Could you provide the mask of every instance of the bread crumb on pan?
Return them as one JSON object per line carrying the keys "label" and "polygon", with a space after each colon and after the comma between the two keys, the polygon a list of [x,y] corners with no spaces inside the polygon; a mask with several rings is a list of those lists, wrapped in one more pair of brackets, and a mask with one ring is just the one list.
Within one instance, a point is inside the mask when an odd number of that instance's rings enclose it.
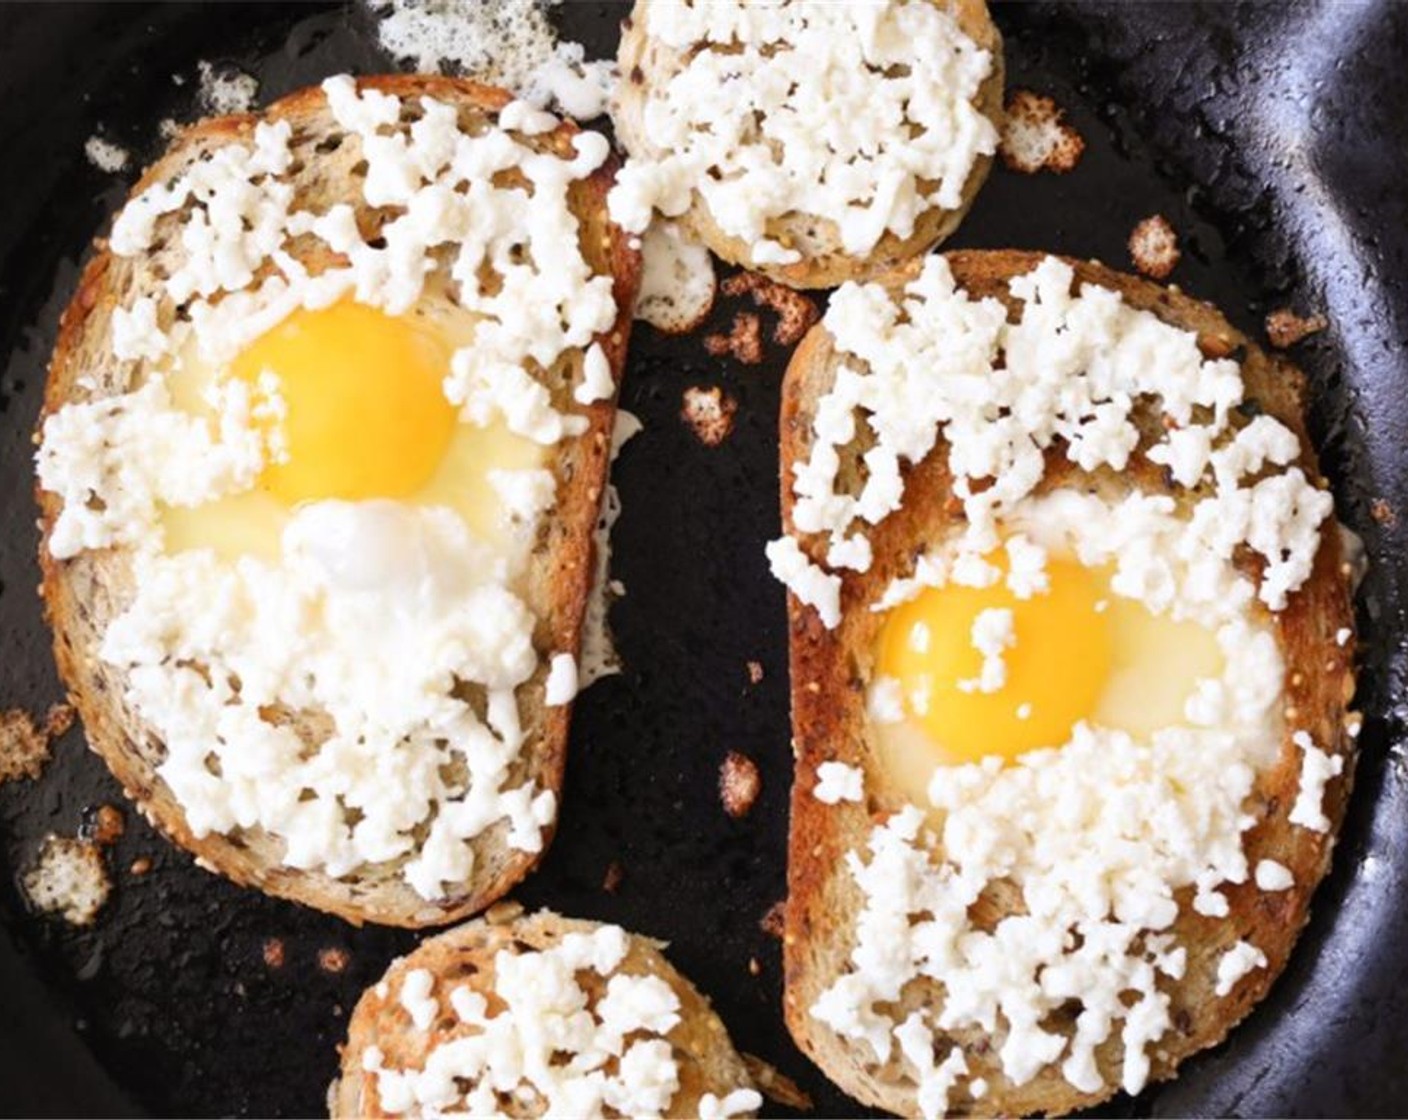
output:
{"label": "bread crumb on pan", "polygon": [[745,1053],[742,1058],[758,1090],[771,1101],[789,1108],[801,1111],[810,1111],[814,1106],[810,1096],[793,1081],[769,1063],[754,1055]]}
{"label": "bread crumb on pan", "polygon": [[1129,236],[1128,247],[1133,263],[1139,272],[1153,279],[1162,280],[1169,276],[1181,257],[1177,235],[1172,226],[1162,214],[1155,214],[1139,222]]}
{"label": "bread crumb on pan", "polygon": [[602,890],[609,894],[616,894],[619,890],[624,878],[624,870],[619,861],[613,860],[608,865],[603,875]]}
{"label": "bread crumb on pan", "polygon": [[1265,330],[1270,344],[1277,349],[1285,349],[1295,345],[1311,335],[1324,330],[1329,324],[1323,315],[1317,313],[1306,316],[1299,315],[1289,308],[1280,308],[1269,313],[1265,320]]}
{"label": "bread crumb on pan", "polygon": [[101,848],[111,846],[125,833],[125,819],[121,810],[110,804],[102,804],[86,813],[80,833],[82,838],[90,841]]}
{"label": "bread crumb on pan", "polygon": [[1006,113],[999,149],[1004,166],[1027,175],[1044,170],[1062,174],[1072,171],[1083,155],[1085,143],[1079,132],[1065,120],[1065,111],[1050,97],[1025,89],[1016,89],[1007,98]]}
{"label": "bread crumb on pan", "polygon": [[740,819],[750,812],[761,790],[761,777],[755,761],[737,751],[730,751],[721,766],[719,773],[719,795],[725,811],[733,819]]}
{"label": "bread crumb on pan", "polygon": [[765,913],[759,923],[759,927],[766,935],[780,940],[784,934],[786,900],[777,900]]}
{"label": "bread crumb on pan", "polygon": [[680,417],[691,429],[700,442],[709,447],[717,447],[731,434],[738,402],[717,386],[712,387],[692,386],[684,391]]}

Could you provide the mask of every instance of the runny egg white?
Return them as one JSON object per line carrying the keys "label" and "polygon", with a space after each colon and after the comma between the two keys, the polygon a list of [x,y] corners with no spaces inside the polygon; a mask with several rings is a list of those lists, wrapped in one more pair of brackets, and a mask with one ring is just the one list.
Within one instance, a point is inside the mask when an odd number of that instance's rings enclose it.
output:
{"label": "runny egg white", "polygon": [[[889,610],[882,623],[874,653],[875,679],[896,682],[903,716],[896,721],[873,721],[880,765],[896,788],[916,804],[928,804],[927,790],[936,766],[959,765],[994,755],[1010,761],[1030,751],[1064,745],[1078,721],[1145,739],[1158,729],[1185,723],[1185,705],[1201,679],[1221,677],[1225,659],[1214,631],[1198,623],[1155,614],[1138,601],[1113,593],[1110,569],[1085,567],[1075,556],[1053,553],[1046,561],[1046,590],[1020,599],[1002,577],[983,589],[953,583],[924,589],[916,597]],[[973,642],[974,624],[987,611],[1011,612],[1009,640],[1001,655],[1005,674],[1001,685],[987,692],[976,686],[986,658]],[[984,559],[1006,576],[1005,553],[999,549]]]}
{"label": "runny egg white", "polygon": [[276,448],[252,489],[193,507],[167,507],[162,516],[167,552],[207,547],[229,561],[247,555],[277,561],[282,535],[293,513],[311,503],[332,500],[354,503],[391,502],[417,507],[449,507],[461,517],[474,536],[500,552],[508,547],[509,531],[501,502],[489,480],[490,471],[535,469],[544,465],[545,449],[496,422],[484,427],[461,422],[442,388],[454,351],[472,343],[475,317],[446,301],[426,297],[406,314],[397,317],[347,298],[321,310],[298,309],[252,342],[223,369],[201,358],[193,337],[166,376],[174,405],[190,413],[210,415],[212,390],[224,378],[239,379],[277,404],[256,422],[277,427]]}

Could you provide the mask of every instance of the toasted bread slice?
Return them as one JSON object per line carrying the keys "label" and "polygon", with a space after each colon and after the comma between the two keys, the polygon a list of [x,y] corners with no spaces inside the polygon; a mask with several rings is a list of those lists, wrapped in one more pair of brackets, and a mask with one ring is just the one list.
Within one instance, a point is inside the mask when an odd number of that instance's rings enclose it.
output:
{"label": "toasted bread slice", "polygon": [[[131,602],[134,592],[131,557],[125,548],[83,551],[70,559],[55,559],[48,545],[61,505],[56,495],[41,490],[43,594],[60,671],[84,722],[89,741],[148,819],[207,868],[248,886],[340,915],[348,920],[415,927],[449,922],[482,909],[520,880],[541,857],[506,845],[507,824],[501,821],[475,839],[473,875],[445,897],[430,902],[410,887],[399,872],[407,857],[368,866],[342,877],[282,865],[283,841],[259,828],[195,836],[180,805],[156,771],[165,756],[163,744],[128,701],[126,674],[105,663],[97,652],[107,627]],[[583,381],[583,351],[570,351],[540,376],[559,412],[578,412],[590,422],[585,434],[559,442],[548,464],[557,483],[555,508],[540,524],[522,594],[538,621],[532,641],[541,661],[535,675],[518,690],[526,739],[510,777],[556,792],[561,788],[570,706],[545,706],[546,653],[577,652],[592,569],[592,534],[604,490],[614,413],[614,394],[585,408],[573,403],[573,389]],[[369,207],[361,197],[362,168],[359,141],[335,122],[320,88],[287,95],[262,113],[205,120],[185,130],[134,187],[133,197],[230,144],[248,142],[260,121],[290,123],[294,206],[324,208],[341,201],[352,205],[365,238],[396,213],[394,209]],[[145,257],[118,257],[100,240],[65,313],[50,368],[41,424],[65,405],[131,391],[143,372],[143,361],[116,361],[112,355],[113,311],[156,287],[179,258],[181,247],[175,238],[161,242]],[[569,204],[580,224],[580,251],[595,275],[611,277],[619,314],[613,327],[598,337],[617,385],[624,364],[640,258],[606,217],[604,200],[616,165],[611,161],[570,187]],[[362,79],[358,86],[405,98],[427,96],[455,106],[463,129],[473,130],[511,102],[509,93],[467,81],[438,77],[394,76]],[[567,154],[579,129],[567,122],[524,141],[539,150]],[[311,743],[326,733],[312,717],[284,712],[280,718]]]}
{"label": "toasted bread slice", "polygon": [[[929,250],[955,232],[990,171],[993,155],[978,155],[963,186],[961,203],[954,208],[931,207],[917,217],[912,232],[903,237],[887,230],[870,251],[862,256],[847,254],[834,220],[800,212],[785,213],[766,222],[766,237],[799,250],[803,259],[791,264],[757,263],[750,242],[724,231],[697,190],[679,223],[724,260],[758,271],[783,284],[803,289],[832,288],[847,280],[862,280],[874,278]],[[664,154],[650,141],[645,119],[647,104],[700,50],[723,49],[698,43],[680,51],[650,36],[651,5],[650,0],[639,0],[624,25],[618,53],[619,68],[623,78],[612,115],[617,135],[631,157],[648,161]],[[992,56],[991,68],[972,104],[1000,130],[1003,111],[1004,62],[1001,36],[992,21],[985,0],[923,0],[951,13],[963,34]],[[936,184],[921,180],[919,190],[930,191]],[[826,114],[827,106],[814,106],[816,112]]]}
{"label": "toasted bread slice", "polygon": [[[420,1116],[420,1108],[391,1112],[378,1091],[377,1067],[390,1071],[423,1070],[432,1052],[455,1040],[479,1036],[483,1028],[465,1024],[456,1013],[451,994],[456,988],[484,996],[489,1016],[512,1015],[501,990],[497,962],[501,953],[515,957],[557,949],[569,935],[579,939],[615,928],[543,912],[498,923],[479,919],[425,941],[411,955],[394,963],[382,981],[364,994],[351,1015],[347,1045],[343,1046],[340,1076],[329,1088],[329,1112],[334,1117]],[[604,974],[591,969],[578,969],[574,976],[598,1022],[600,1002],[614,976],[655,977],[667,985],[678,1001],[677,1023],[662,1034],[631,1032],[631,1040],[661,1037],[669,1044],[678,1084],[661,1114],[673,1117],[722,1116],[718,1109],[700,1108],[709,1093],[720,1106],[734,1092],[753,1089],[748,1069],[707,1000],[662,955],[660,943],[626,934],[624,958]],[[402,1000],[408,973],[426,969],[433,981],[429,995],[435,1002],[434,1019],[427,1029],[417,1029]],[[498,1083],[500,1105],[513,1117],[545,1116],[548,1103],[531,1091],[521,1097]],[[727,1112],[732,1115],[751,1114],[757,1102],[736,1097]],[[600,1068],[614,1078],[619,1068],[615,1058]],[[471,1091],[477,1083],[460,1083],[459,1092]],[[516,1024],[531,1029],[538,1024]]]}
{"label": "toasted bread slice", "polygon": [[[792,796],[785,954],[787,1024],[798,1044],[837,1084],[860,1101],[906,1116],[919,1113],[915,1084],[896,1057],[885,1065],[810,1014],[819,996],[847,971],[863,896],[846,867],[845,854],[864,849],[873,825],[902,807],[904,799],[869,781],[863,800],[824,804],[814,796],[820,764],[832,760],[873,771],[876,746],[866,712],[866,692],[883,615],[868,609],[895,577],[910,576],[916,553],[947,536],[960,516],[942,438],[935,450],[906,473],[903,507],[869,531],[875,561],[868,574],[844,573],[839,626],[828,631],[812,608],[789,595],[791,690],[796,777]],[[1270,894],[1250,882],[1222,888],[1231,906],[1228,918],[1209,918],[1192,911],[1191,888],[1178,892],[1179,915],[1172,931],[1188,951],[1186,973],[1177,983],[1161,978],[1174,1025],[1150,1050],[1153,1080],[1171,1078],[1186,1057],[1218,1042],[1261,999],[1284,966],[1308,915],[1311,894],[1326,871],[1349,791],[1356,722],[1346,710],[1354,689],[1349,575],[1332,519],[1324,524],[1312,574],[1277,615],[1276,638],[1285,662],[1286,733],[1276,762],[1256,775],[1254,792],[1244,806],[1257,822],[1243,837],[1249,863],[1274,859],[1292,871],[1294,886]],[[1248,399],[1293,430],[1302,443],[1299,464],[1313,482],[1320,478],[1304,421],[1304,377],[1284,359],[1264,353],[1213,308],[1175,291],[1089,263],[1070,261],[1080,286],[1100,285],[1171,325],[1196,333],[1204,355],[1239,357]],[[1063,1079],[1058,1061],[1021,1085],[1006,1079],[997,1052],[1004,1026],[995,1034],[971,1029],[933,1034],[938,1055],[955,1045],[967,1061],[966,1081],[955,1089],[948,1108],[957,1115],[1059,1114],[1094,1104],[1117,1088],[1123,1050],[1116,1031],[1095,1054],[1107,1088],[1084,1094]],[[795,353],[784,382],[781,422],[782,507],[785,529],[792,533],[793,469],[808,459],[817,404],[834,380],[840,360],[825,326],[817,326]],[[1324,751],[1343,757],[1343,777],[1330,783],[1324,793],[1325,833],[1292,826],[1288,818],[1297,796],[1301,752],[1290,739],[1293,728],[1307,729]],[[1016,313],[1007,285],[1042,260],[1038,253],[995,251],[946,254],[955,280],[974,297],[995,297]],[[1081,475],[1056,449],[1048,454],[1044,489],[1085,482],[1118,497],[1134,488],[1153,494],[1170,492],[1163,470],[1137,454],[1124,474]],[[1214,993],[1218,960],[1238,939],[1249,939],[1266,954],[1267,965],[1241,978],[1224,997]],[[915,1008],[941,1006],[944,989],[935,982],[918,978],[907,985],[894,1013],[897,1022]],[[838,489],[850,493],[857,480],[854,462],[845,458]],[[1014,893],[978,922],[985,925],[1013,913]],[[893,294],[918,273],[918,262],[885,281]],[[818,563],[825,554],[822,539],[802,538],[803,550]]]}

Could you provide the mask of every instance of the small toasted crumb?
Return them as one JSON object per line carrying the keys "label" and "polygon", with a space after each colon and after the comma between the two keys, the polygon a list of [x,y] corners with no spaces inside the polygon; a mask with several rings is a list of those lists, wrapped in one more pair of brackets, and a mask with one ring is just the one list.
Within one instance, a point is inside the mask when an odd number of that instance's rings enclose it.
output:
{"label": "small toasted crumb", "polygon": [[522,904],[513,900],[501,900],[488,908],[484,915],[484,919],[490,924],[507,924],[521,915],[524,909]]}
{"label": "small toasted crumb", "polygon": [[603,878],[602,889],[609,894],[617,894],[624,877],[624,870],[618,861],[612,860],[607,866]]}
{"label": "small toasted crumb", "polygon": [[785,900],[778,900],[765,913],[759,924],[762,931],[769,936],[780,939],[783,935],[785,923]]}
{"label": "small toasted crumb", "polygon": [[761,682],[764,676],[764,672],[762,664],[754,659],[747,662],[747,670],[750,684],[755,685]]}
{"label": "small toasted crumb", "polygon": [[45,733],[51,741],[62,736],[72,727],[76,717],[75,709],[69,704],[65,703],[52,704],[46,713],[43,728]]}
{"label": "small toasted crumb", "polygon": [[274,969],[282,968],[285,962],[285,948],[283,940],[274,936],[263,941],[262,952],[263,960],[267,967]]}
{"label": "small toasted crumb", "polygon": [[684,391],[680,416],[704,446],[715,447],[722,443],[731,433],[738,404],[719,387],[692,386]]}
{"label": "small toasted crumb", "polygon": [[134,876],[140,877],[148,873],[152,867],[152,861],[149,857],[143,856],[134,860],[129,868],[129,872]]}
{"label": "small toasted crumb", "polygon": [[317,957],[318,966],[322,971],[334,975],[342,973],[346,969],[350,956],[346,949],[340,947],[332,946],[319,950]]}
{"label": "small toasted crumb", "polygon": [[1308,316],[1300,316],[1287,307],[1270,312],[1265,318],[1265,331],[1272,346],[1279,349],[1285,349],[1293,346],[1309,336],[1324,330],[1328,325],[1326,318],[1319,313]]}
{"label": "small toasted crumb", "polygon": [[756,313],[741,311],[735,315],[730,333],[726,335],[716,333],[705,336],[704,345],[709,353],[715,356],[731,354],[741,363],[747,365],[757,365],[763,360],[763,349],[760,318]]}
{"label": "small toasted crumb", "polygon": [[755,306],[770,308],[778,317],[771,336],[776,343],[787,346],[795,345],[820,318],[820,313],[814,300],[806,295],[757,273],[740,272],[722,282],[722,289],[727,296],[750,294]]}
{"label": "small toasted crumb", "polygon": [[1162,280],[1168,277],[1181,257],[1176,233],[1171,225],[1162,215],[1155,214],[1137,224],[1130,236],[1128,243],[1129,252],[1138,271],[1153,279]]}
{"label": "small toasted crumb", "polygon": [[36,727],[29,713],[17,707],[0,713],[0,783],[19,778],[33,779],[38,777],[49,757],[49,737]]}
{"label": "small toasted crumb", "polygon": [[745,1053],[741,1056],[750,1076],[760,1092],[774,1102],[799,1111],[809,1111],[814,1107],[811,1098],[791,1079],[757,1056]]}
{"label": "small toasted crumb", "polygon": [[1376,522],[1387,528],[1391,528],[1397,525],[1397,515],[1391,504],[1385,498],[1377,498],[1371,504],[1371,515]]}
{"label": "small toasted crumb", "polygon": [[1006,115],[999,150],[1004,163],[1010,169],[1027,174],[1048,170],[1059,174],[1071,171],[1078,164],[1086,145],[1078,131],[1064,120],[1065,112],[1052,98],[1024,89],[1012,90],[1007,100]]}
{"label": "small toasted crumb", "polygon": [[749,757],[731,750],[722,763],[719,774],[719,793],[725,812],[735,819],[740,819],[750,811],[761,789],[761,779],[757,766]]}
{"label": "small toasted crumb", "polygon": [[112,891],[100,848],[89,840],[50,834],[43,840],[36,862],[22,880],[23,891],[32,907],[44,913],[56,913],[75,926],[91,925]]}
{"label": "small toasted crumb", "polygon": [[83,837],[102,847],[110,846],[122,836],[125,830],[125,819],[121,810],[110,804],[101,804],[86,815],[82,830]]}
{"label": "small toasted crumb", "polygon": [[762,970],[761,965],[755,956],[749,959],[747,968],[750,974],[755,977],[759,976]]}

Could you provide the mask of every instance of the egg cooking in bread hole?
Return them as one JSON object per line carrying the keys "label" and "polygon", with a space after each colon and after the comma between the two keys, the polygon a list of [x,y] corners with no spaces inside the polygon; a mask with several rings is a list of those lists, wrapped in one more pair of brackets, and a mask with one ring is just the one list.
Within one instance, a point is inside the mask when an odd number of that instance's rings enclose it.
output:
{"label": "egg cooking in bread hole", "polygon": [[[1115,559],[1087,554],[1085,563],[1061,533],[1036,546],[1025,532],[1008,530],[1003,545],[966,568],[954,562],[946,577],[887,610],[879,628],[869,704],[880,766],[889,780],[912,801],[923,806],[936,767],[973,763],[993,755],[1010,762],[1029,752],[1069,743],[1077,724],[1124,733],[1136,741],[1148,741],[1161,729],[1190,725],[1190,700],[1196,705],[1209,687],[1223,689],[1230,667],[1217,629],[1169,610],[1156,611],[1139,598],[1119,593]],[[1197,722],[1218,722],[1204,714]]]}
{"label": "egg cooking in bread hole", "polygon": [[168,552],[208,547],[228,561],[248,554],[275,561],[292,512],[314,502],[348,503],[335,519],[323,518],[328,559],[351,584],[374,582],[406,558],[397,554],[407,542],[386,539],[398,530],[391,503],[455,510],[475,537],[501,552],[512,544],[511,521],[493,483],[492,472],[529,470],[543,466],[547,449],[495,422],[485,426],[461,423],[442,386],[455,351],[472,343],[475,317],[448,302],[423,300],[404,316],[394,316],[348,299],[318,310],[299,309],[250,343],[223,372],[201,358],[193,343],[184,348],[167,380],[174,406],[197,415],[208,414],[223,378],[249,386],[255,423],[264,429],[271,453],[254,487],[195,507],[166,507],[161,514]]}

